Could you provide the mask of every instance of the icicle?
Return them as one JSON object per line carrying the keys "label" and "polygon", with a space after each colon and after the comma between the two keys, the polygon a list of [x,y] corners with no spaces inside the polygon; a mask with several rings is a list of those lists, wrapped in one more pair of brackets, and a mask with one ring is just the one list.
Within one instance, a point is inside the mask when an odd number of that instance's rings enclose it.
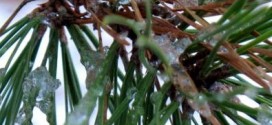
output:
{"label": "icicle", "polygon": [[262,125],[272,125],[272,113],[271,115],[272,110],[271,107],[268,106],[263,104],[260,108],[262,109],[260,110],[259,111],[257,115],[257,119],[260,123]]}

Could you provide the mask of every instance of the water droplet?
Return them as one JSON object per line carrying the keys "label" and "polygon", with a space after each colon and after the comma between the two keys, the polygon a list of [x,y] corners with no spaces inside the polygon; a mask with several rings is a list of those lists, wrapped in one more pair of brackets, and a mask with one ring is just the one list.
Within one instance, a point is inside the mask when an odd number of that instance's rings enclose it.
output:
{"label": "water droplet", "polygon": [[257,115],[257,119],[260,123],[262,125],[272,125],[272,116],[271,111],[272,113],[271,107],[270,107],[266,105],[263,104],[259,107],[261,108],[258,113]]}

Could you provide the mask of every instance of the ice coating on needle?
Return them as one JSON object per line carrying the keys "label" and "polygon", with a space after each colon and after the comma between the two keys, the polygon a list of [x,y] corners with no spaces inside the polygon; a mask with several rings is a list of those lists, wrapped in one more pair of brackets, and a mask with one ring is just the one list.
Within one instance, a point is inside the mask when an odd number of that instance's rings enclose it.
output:
{"label": "ice coating on needle", "polygon": [[154,41],[158,44],[161,49],[167,54],[167,57],[170,63],[173,64],[178,62],[178,59],[179,55],[183,53],[184,51],[192,42],[189,38],[184,38],[180,39],[172,40],[169,35],[165,34],[167,35],[157,35],[153,36]]}
{"label": "ice coating on needle", "polygon": [[52,77],[45,67],[38,67],[38,68],[29,73],[29,74],[25,79],[23,83],[23,107],[21,108],[17,117],[17,123],[26,123],[31,124],[31,120],[33,113],[33,108],[36,106],[44,113],[48,116],[52,114],[52,110],[54,105],[54,101],[53,99],[55,90],[60,86],[60,81]]}
{"label": "ice coating on needle", "polygon": [[96,79],[97,75],[101,69],[101,65],[102,65],[107,53],[109,49],[108,47],[104,47],[103,50],[104,48],[104,53],[97,51],[87,51],[87,49],[84,53],[84,54],[81,59],[81,62],[84,66],[87,72],[87,76],[85,81],[86,85],[86,88],[89,88],[90,84]]}

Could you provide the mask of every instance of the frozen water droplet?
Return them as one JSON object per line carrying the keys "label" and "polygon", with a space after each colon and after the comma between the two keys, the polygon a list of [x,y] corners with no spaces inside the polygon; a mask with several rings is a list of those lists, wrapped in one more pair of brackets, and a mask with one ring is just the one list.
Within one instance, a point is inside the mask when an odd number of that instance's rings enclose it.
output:
{"label": "frozen water droplet", "polygon": [[158,35],[153,36],[154,41],[155,41],[162,50],[164,52],[165,52],[168,59],[171,64],[178,62],[178,58],[179,54],[180,54],[182,53],[178,53],[174,46],[173,47],[172,42],[170,36],[166,34],[167,35],[162,35],[158,36]]}
{"label": "frozen water droplet", "polygon": [[261,108],[258,113],[257,115],[257,119],[260,123],[262,125],[272,125],[272,116],[271,111],[272,113],[271,107],[270,107],[266,105],[262,104],[260,108]]}
{"label": "frozen water droplet", "polygon": [[126,5],[130,3],[130,0],[119,0],[119,4],[122,5]]}

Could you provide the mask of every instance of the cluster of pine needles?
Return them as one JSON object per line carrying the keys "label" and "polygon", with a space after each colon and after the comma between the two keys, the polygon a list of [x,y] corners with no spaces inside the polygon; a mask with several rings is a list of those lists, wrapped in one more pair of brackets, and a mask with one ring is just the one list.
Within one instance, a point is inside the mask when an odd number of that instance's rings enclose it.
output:
{"label": "cluster of pine needles", "polygon": [[[189,124],[201,124],[226,125],[231,124],[248,125],[257,124],[272,125],[272,75],[272,41],[268,38],[272,37],[272,8],[267,5],[270,0],[48,0],[11,26],[10,23],[20,10],[27,4],[31,4],[32,0],[24,0],[0,29],[0,60],[5,54],[10,54],[6,64],[0,69],[0,124],[12,125],[16,123],[28,125],[32,124],[33,110],[36,106],[46,115],[48,123],[53,125],[57,124],[58,117],[65,117],[56,115],[56,101],[55,91],[59,86],[59,78],[64,88],[64,95],[66,119],[65,124],[70,125],[86,125],[90,123],[98,125],[159,125],[170,124],[174,125]],[[79,79],[86,79],[78,76],[80,72],[74,62],[80,61],[85,68],[87,77],[85,82],[87,90],[86,94],[82,95]],[[218,17],[221,18],[213,23],[206,20],[210,17]],[[70,55],[76,51],[81,60],[76,60]],[[105,34],[110,35],[114,41],[104,38]],[[111,43],[110,47],[105,47],[105,43]],[[70,49],[71,44],[75,46],[75,50]]]}

